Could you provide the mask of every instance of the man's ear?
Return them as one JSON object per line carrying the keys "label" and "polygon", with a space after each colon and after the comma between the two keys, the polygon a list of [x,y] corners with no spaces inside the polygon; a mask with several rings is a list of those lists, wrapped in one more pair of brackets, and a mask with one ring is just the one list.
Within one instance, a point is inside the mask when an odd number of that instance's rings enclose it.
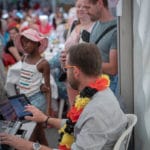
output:
{"label": "man's ear", "polygon": [[77,67],[75,67],[73,71],[74,75],[75,78],[79,78],[80,73],[80,69]]}

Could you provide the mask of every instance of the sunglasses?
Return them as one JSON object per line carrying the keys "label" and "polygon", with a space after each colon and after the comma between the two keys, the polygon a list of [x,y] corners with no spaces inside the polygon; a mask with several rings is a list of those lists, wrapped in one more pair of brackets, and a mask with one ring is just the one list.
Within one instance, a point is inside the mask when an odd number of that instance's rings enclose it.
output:
{"label": "sunglasses", "polygon": [[66,65],[64,68],[65,71],[67,71],[67,69],[72,68],[77,68],[77,66],[73,65]]}

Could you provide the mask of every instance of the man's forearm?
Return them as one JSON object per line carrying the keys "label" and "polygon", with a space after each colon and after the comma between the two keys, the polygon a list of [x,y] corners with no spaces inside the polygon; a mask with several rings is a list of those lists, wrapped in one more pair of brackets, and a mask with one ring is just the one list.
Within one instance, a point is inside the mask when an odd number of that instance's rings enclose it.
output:
{"label": "man's forearm", "polygon": [[102,72],[108,74],[112,75],[116,75],[118,72],[118,67],[117,66],[113,66],[108,62],[109,63],[104,63],[103,61],[102,66]]}
{"label": "man's forearm", "polygon": [[47,120],[47,124],[51,125],[56,128],[59,129],[63,126],[62,125],[63,120],[58,118],[51,118],[51,117]]}

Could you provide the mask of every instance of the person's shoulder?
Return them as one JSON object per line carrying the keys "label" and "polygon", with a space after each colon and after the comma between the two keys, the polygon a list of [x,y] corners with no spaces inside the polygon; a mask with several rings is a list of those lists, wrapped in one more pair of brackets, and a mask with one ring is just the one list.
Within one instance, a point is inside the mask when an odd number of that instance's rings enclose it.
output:
{"label": "person's shoulder", "polygon": [[114,20],[110,21],[109,26],[114,26],[114,28],[112,29],[117,30],[117,20],[116,19],[112,19]]}
{"label": "person's shoulder", "polygon": [[80,24],[76,25],[77,26],[73,29],[78,33],[79,33],[81,29],[81,24]]}
{"label": "person's shoulder", "polygon": [[41,62],[38,64],[45,65],[49,65],[48,61],[44,58],[41,58]]}
{"label": "person's shoulder", "polygon": [[45,69],[50,69],[50,65],[48,61],[45,59],[43,59],[42,64]]}
{"label": "person's shoulder", "polygon": [[95,22],[94,27],[94,28],[98,28],[102,26],[110,27],[108,26],[116,25],[117,27],[117,22],[116,18],[114,19],[109,21],[103,22],[99,21],[99,20]]}
{"label": "person's shoulder", "polygon": [[71,35],[75,36],[75,34],[79,34],[81,29],[81,25],[79,24],[77,25],[76,25],[70,34]]}
{"label": "person's shoulder", "polygon": [[110,88],[108,88],[102,91],[97,92],[93,97],[93,103],[107,103],[105,104],[110,103],[111,103],[115,105],[116,105],[117,99],[114,95],[112,91],[111,92]]}
{"label": "person's shoulder", "polygon": [[93,28],[94,29],[100,26],[100,24],[101,26],[100,21],[95,21]]}
{"label": "person's shoulder", "polygon": [[41,72],[44,72],[44,70],[49,70],[50,68],[50,66],[47,60],[43,58],[42,57],[40,61],[37,65],[37,69]]}
{"label": "person's shoulder", "polygon": [[99,21],[96,21],[94,24],[92,29],[90,33],[90,40],[91,38],[90,42],[91,41],[95,40],[96,36],[97,38],[101,32],[101,26]]}
{"label": "person's shoulder", "polygon": [[[85,111],[86,114],[104,113],[106,114],[110,112],[114,113],[113,112],[115,111],[120,112],[121,110],[119,103],[117,99],[109,88],[105,89],[107,90],[100,91],[95,94],[92,98],[92,99],[86,107],[84,111]],[[112,106],[110,107],[107,106]]]}

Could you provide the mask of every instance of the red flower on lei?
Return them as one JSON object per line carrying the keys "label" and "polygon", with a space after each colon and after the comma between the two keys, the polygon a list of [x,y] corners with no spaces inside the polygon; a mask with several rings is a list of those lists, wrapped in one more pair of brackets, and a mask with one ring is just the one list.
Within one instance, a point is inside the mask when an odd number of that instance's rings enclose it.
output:
{"label": "red flower on lei", "polygon": [[105,89],[107,88],[105,87],[108,87],[110,83],[109,77],[106,75],[102,75],[102,77],[94,82],[95,83],[92,83],[88,86],[99,91],[101,91]]}
{"label": "red flower on lei", "polygon": [[83,109],[79,109],[79,111],[76,107],[72,107],[69,112],[68,111],[67,117],[71,119],[70,120],[74,123],[77,122],[78,119]]}
{"label": "red flower on lei", "polygon": [[59,150],[71,150],[69,149],[64,145],[59,145]]}

